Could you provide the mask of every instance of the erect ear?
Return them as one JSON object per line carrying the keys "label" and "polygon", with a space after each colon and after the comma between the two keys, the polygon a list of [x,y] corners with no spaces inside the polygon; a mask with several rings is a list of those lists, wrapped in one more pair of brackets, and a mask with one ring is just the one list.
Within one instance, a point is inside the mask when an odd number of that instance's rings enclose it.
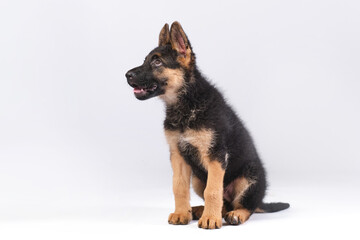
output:
{"label": "erect ear", "polygon": [[191,53],[191,49],[190,44],[186,35],[179,22],[175,21],[171,26],[170,33],[170,40],[172,48],[182,55],[185,58],[189,58]]}
{"label": "erect ear", "polygon": [[159,36],[159,46],[164,46],[162,45],[170,44],[170,38],[169,25],[166,23],[162,29]]}

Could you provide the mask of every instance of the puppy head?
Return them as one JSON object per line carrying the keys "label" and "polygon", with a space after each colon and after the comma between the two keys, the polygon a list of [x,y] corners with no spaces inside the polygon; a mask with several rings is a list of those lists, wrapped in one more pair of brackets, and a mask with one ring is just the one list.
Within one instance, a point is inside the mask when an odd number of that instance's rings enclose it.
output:
{"label": "puppy head", "polygon": [[176,101],[179,91],[184,85],[186,72],[191,71],[195,64],[195,56],[192,51],[190,43],[186,35],[181,26],[177,21],[172,24],[170,31],[168,24],[165,24],[160,33],[159,38],[159,45],[147,55],[142,65],[130,70],[125,74],[129,85],[134,88],[135,97],[142,101],[156,96],[160,96],[165,102],[170,104]]}

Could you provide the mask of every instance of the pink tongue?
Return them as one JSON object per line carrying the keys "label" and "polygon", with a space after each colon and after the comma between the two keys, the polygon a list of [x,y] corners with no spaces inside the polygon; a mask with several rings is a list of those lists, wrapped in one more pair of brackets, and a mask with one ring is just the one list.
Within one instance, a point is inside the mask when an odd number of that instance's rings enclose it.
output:
{"label": "pink tongue", "polygon": [[144,92],[144,89],[142,89],[134,88],[134,93],[140,93]]}

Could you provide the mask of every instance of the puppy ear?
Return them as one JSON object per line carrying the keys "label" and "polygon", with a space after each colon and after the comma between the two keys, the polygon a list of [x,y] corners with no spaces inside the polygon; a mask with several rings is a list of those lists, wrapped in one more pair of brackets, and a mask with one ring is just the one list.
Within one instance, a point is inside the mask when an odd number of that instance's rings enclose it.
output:
{"label": "puppy ear", "polygon": [[170,31],[170,40],[172,48],[182,55],[185,58],[190,57],[191,49],[189,41],[184,31],[179,22],[175,21],[172,25]]}
{"label": "puppy ear", "polygon": [[159,36],[159,46],[163,46],[167,44],[170,44],[170,38],[169,25],[166,23],[162,29]]}

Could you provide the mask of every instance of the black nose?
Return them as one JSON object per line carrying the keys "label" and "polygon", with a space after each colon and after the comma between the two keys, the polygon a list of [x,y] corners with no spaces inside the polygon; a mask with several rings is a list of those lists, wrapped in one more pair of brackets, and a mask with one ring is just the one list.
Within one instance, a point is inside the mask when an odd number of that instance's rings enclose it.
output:
{"label": "black nose", "polygon": [[134,79],[135,75],[135,73],[131,71],[128,71],[125,75],[128,80],[130,80]]}

